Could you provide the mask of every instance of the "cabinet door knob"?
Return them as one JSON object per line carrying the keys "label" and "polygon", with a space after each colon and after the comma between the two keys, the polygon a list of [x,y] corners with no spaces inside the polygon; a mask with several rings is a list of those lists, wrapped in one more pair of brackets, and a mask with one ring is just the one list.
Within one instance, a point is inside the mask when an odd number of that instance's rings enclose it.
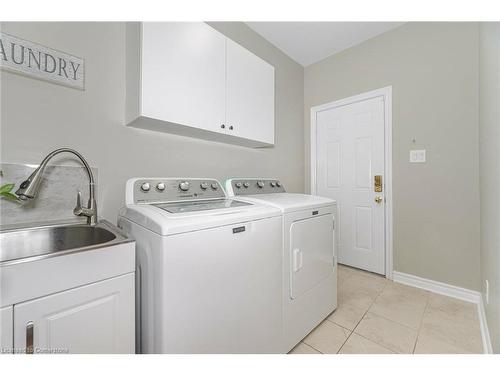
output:
{"label": "cabinet door knob", "polygon": [[224,129],[225,127],[224,123],[223,125],[222,123],[221,128]]}
{"label": "cabinet door knob", "polygon": [[229,125],[229,130],[233,130],[234,129],[232,125],[230,127]]}

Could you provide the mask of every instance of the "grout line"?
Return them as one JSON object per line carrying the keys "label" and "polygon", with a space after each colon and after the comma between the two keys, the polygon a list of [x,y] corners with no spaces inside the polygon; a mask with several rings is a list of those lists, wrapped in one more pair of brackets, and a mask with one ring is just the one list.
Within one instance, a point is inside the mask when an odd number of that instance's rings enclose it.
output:
{"label": "grout line", "polygon": [[320,353],[321,354],[326,354],[322,352],[316,348],[311,345],[310,345],[303,341],[300,342],[307,346]]}
{"label": "grout line", "polygon": [[[373,314],[384,319],[396,324],[397,324],[406,328],[417,332],[417,334],[420,327],[420,323],[419,322],[419,327],[413,327],[404,323],[395,320],[380,313],[371,312],[371,314]],[[424,307],[424,313],[428,303],[426,300],[426,303]],[[422,316],[420,320],[422,319],[423,315],[422,313]]]}
{"label": "grout line", "polygon": [[350,333],[347,337],[346,339],[342,344],[336,353],[336,354],[340,354],[341,349],[343,348],[345,344],[349,339],[353,333],[355,331],[350,331]]}
{"label": "grout line", "polygon": [[[373,305],[380,294],[384,291],[387,286],[387,283],[378,293],[372,301],[372,302],[365,312],[361,318],[352,330],[348,337],[347,338],[341,346],[337,352],[338,355],[340,351],[344,346],[345,344],[351,336],[355,331],[355,330],[364,318],[367,313]],[[360,334],[356,332],[356,334],[358,334],[359,335]]]}
{"label": "grout line", "polygon": [[[386,284],[382,290],[377,294],[377,296],[367,310],[360,321],[358,323],[353,330],[354,333],[354,331],[364,318],[375,302],[376,300],[385,289],[388,285],[387,282]],[[388,347],[380,343],[378,343],[364,336],[358,332],[356,332],[356,334],[378,345],[387,349],[396,354],[405,354],[403,353],[395,352],[392,348],[388,348]],[[396,322],[388,318],[372,312],[370,313],[373,314],[382,318],[410,329],[414,330],[414,328],[412,328],[398,322]],[[429,299],[429,297],[428,297],[426,302],[426,306],[424,309],[424,313],[426,311]],[[413,354],[414,351],[416,346],[416,339],[415,341],[413,351],[409,354]],[[418,339],[418,334],[420,329],[420,325],[419,328],[417,331],[417,337]],[[420,324],[421,325],[423,318],[423,313]],[[394,283],[392,280],[388,280],[389,282]]]}
{"label": "grout line", "polygon": [[[345,283],[346,280],[353,276],[353,272],[351,271],[349,271],[347,276],[344,278],[339,282],[338,274],[337,277],[338,285],[338,289],[339,289],[341,285]],[[337,273],[339,273],[339,268],[337,264]],[[343,267],[345,267],[344,265]]]}
{"label": "grout line", "polygon": [[412,354],[415,354],[415,352],[422,325],[425,314],[429,305],[430,295],[430,293],[428,293],[427,296],[426,304],[422,315],[420,321],[419,326],[417,332],[417,334],[413,348]]}
{"label": "grout line", "polygon": [[[350,336],[351,336],[352,332],[351,330],[336,323],[329,320],[327,319],[329,318],[325,318],[315,329],[321,325],[325,322],[328,321],[328,323],[332,324],[350,332],[346,339],[342,345],[339,349],[340,350]],[[319,352],[322,354],[331,354],[329,353],[324,353],[318,349],[311,345],[306,343],[305,341],[301,341],[301,342]],[[338,351],[335,353],[338,354]]]}
{"label": "grout line", "polygon": [[[371,313],[396,324],[398,324],[409,329],[416,331],[416,336],[415,340],[413,344],[413,348],[410,354],[415,354],[416,347],[419,339],[423,323],[424,316],[430,307],[430,297],[433,292],[428,290],[427,297],[424,309],[419,322],[418,328],[409,327],[405,324],[395,321],[382,315],[377,314],[372,312]],[[374,341],[370,339],[355,331],[375,303],[380,294],[386,289],[389,284],[387,282],[384,287],[376,296],[359,321],[352,330],[350,335],[348,337],[344,342],[337,353],[345,346],[345,344],[352,334],[355,333],[360,336],[372,342],[393,352],[395,351],[380,343]],[[355,270],[347,277],[350,277],[359,273]],[[454,297],[445,296],[459,301],[461,300]],[[348,328],[344,327],[340,324],[332,322],[346,329],[351,330]],[[363,275],[366,271],[360,271],[359,274]],[[398,284],[391,280],[387,280],[394,284]],[[411,285],[410,285],[408,286],[412,288],[417,288]],[[440,310],[445,312],[447,311],[442,310],[438,308]],[[466,301],[464,301],[470,303],[472,302]]]}
{"label": "grout line", "polygon": [[[418,331],[414,328],[412,328],[400,323],[386,317],[377,313],[372,312],[370,313],[380,318],[401,326],[411,330],[416,331],[418,336]],[[369,338],[364,336],[361,333],[357,332],[356,333],[364,338],[377,344],[397,354],[413,354],[413,352],[411,353],[405,353],[395,352],[394,349],[388,347],[380,343],[378,343],[374,341]]]}

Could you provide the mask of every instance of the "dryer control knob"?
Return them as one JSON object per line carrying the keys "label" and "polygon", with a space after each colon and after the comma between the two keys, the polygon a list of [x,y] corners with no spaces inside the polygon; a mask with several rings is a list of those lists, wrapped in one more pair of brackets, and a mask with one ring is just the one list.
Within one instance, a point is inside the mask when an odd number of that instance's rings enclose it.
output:
{"label": "dryer control knob", "polygon": [[211,186],[212,189],[214,190],[218,190],[218,184],[216,183],[212,183]]}
{"label": "dryer control knob", "polygon": [[276,187],[276,183],[273,181],[271,182],[270,183],[271,187]]}
{"label": "dryer control knob", "polygon": [[247,188],[251,185],[247,182],[244,182],[243,185],[246,189]]}
{"label": "dryer control knob", "polygon": [[165,189],[165,184],[161,182],[157,184],[156,188],[160,191],[164,191]]}
{"label": "dryer control knob", "polygon": [[179,186],[180,190],[184,191],[188,191],[190,186],[189,182],[188,181],[184,181],[179,184]]}
{"label": "dryer control knob", "polygon": [[277,181],[276,184],[277,187],[281,187],[282,185],[280,181]]}
{"label": "dryer control knob", "polygon": [[208,183],[204,182],[200,184],[200,186],[202,190],[206,190],[208,187],[209,186]]}
{"label": "dryer control knob", "polygon": [[143,183],[141,186],[141,190],[145,192],[149,191],[150,189],[150,184],[146,182],[147,183]]}
{"label": "dryer control knob", "polygon": [[264,182],[263,181],[259,181],[258,180],[257,185],[259,188],[263,188],[264,186]]}
{"label": "dryer control knob", "polygon": [[242,187],[242,183],[240,182],[238,182],[234,185],[239,189]]}

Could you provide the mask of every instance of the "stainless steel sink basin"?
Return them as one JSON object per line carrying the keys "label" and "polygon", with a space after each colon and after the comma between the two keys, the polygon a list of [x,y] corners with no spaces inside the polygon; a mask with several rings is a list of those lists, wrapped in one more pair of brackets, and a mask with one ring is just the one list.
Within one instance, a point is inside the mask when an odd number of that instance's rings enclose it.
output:
{"label": "stainless steel sink basin", "polygon": [[52,256],[70,251],[79,251],[83,249],[91,249],[120,242],[124,242],[128,240],[126,236],[118,232],[116,228],[105,222],[101,222],[97,226],[79,225],[70,225],[43,227],[6,231],[0,233],[0,263],[22,260],[28,258],[44,256]]}

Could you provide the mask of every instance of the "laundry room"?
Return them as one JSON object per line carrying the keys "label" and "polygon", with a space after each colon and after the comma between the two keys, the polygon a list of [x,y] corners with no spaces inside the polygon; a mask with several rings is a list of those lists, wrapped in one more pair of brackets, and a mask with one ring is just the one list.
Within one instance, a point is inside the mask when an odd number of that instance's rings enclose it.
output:
{"label": "laundry room", "polygon": [[0,20],[0,367],[16,354],[124,354],[149,362],[147,354],[161,354],[162,364],[175,354],[250,354],[291,367],[302,358],[314,367],[317,355],[339,354],[334,361],[375,354],[405,357],[405,363],[425,366],[431,358],[441,358],[446,369],[458,357],[477,367],[500,352],[500,172],[497,152],[500,145],[500,15],[487,7],[463,19],[463,13],[447,18],[431,7],[417,17],[400,12],[386,18],[378,13],[329,20],[319,12],[310,15],[270,13],[262,20],[257,6],[247,14],[200,13],[158,16],[110,12],[104,21],[89,13],[27,18],[14,10]]}

